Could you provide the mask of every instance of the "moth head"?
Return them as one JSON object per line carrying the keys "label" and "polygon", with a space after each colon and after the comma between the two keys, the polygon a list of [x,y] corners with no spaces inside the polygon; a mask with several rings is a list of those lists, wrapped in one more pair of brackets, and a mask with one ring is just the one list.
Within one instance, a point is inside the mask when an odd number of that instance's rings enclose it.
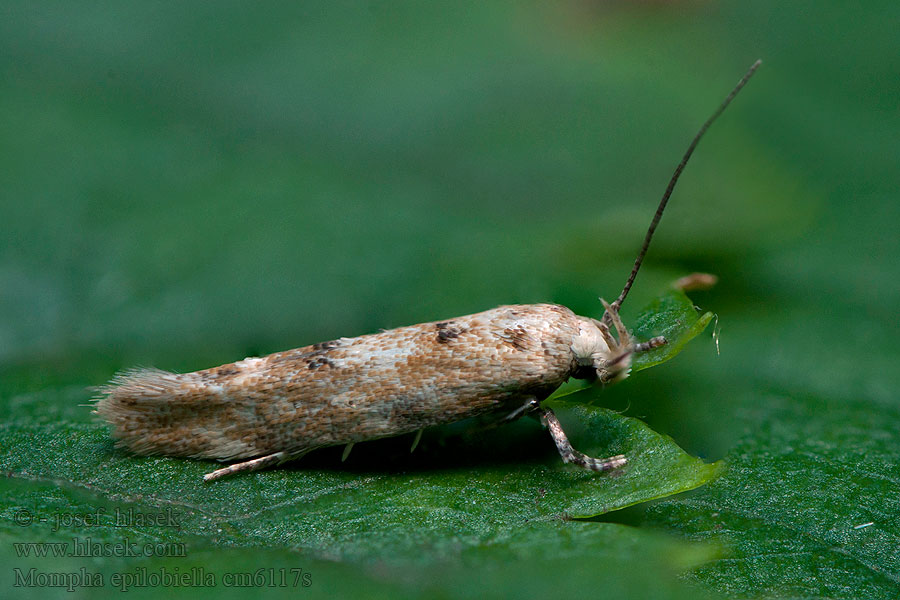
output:
{"label": "moth head", "polygon": [[617,340],[610,332],[607,326],[600,321],[591,318],[579,317],[579,329],[573,340],[571,347],[578,366],[575,377],[586,379],[597,379],[601,383],[611,383],[627,377],[631,367],[631,358],[635,349],[626,333],[623,339]]}
{"label": "moth head", "polygon": [[578,316],[578,331],[573,340],[571,347],[577,363],[575,378],[595,379],[604,384],[616,382],[627,377],[630,372],[633,354],[657,348],[667,343],[665,337],[656,337],[644,342],[636,343],[620,320],[616,311],[607,304],[607,314],[611,314],[618,338],[613,336],[608,326],[602,321]]}

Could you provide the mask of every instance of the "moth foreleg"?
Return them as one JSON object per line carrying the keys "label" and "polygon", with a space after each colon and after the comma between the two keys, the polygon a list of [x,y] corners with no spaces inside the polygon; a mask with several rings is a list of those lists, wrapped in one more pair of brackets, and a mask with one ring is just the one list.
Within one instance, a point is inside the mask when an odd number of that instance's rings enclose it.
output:
{"label": "moth foreleg", "polygon": [[548,427],[552,437],[564,462],[571,463],[586,469],[602,472],[622,468],[628,462],[624,455],[618,455],[603,459],[593,458],[575,450],[572,446],[564,432],[560,423],[554,412],[550,409],[542,409],[542,420]]}

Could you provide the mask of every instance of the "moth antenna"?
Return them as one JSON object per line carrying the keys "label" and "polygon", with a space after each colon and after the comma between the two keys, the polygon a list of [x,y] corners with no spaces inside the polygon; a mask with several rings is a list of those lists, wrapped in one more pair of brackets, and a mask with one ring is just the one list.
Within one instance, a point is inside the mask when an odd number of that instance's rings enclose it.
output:
{"label": "moth antenna", "polygon": [[[611,305],[612,310],[618,310],[629,292],[636,277],[655,231],[670,197],[681,174],[699,142],[713,122],[720,116],[735,97],[746,84],[761,64],[762,60],[756,60],[743,77],[720,105],[701,127],[693,139],[675,170],[664,193],[646,234],[644,240],[629,277],[620,295]],[[610,321],[610,311],[606,310],[602,320],[607,325]]]}

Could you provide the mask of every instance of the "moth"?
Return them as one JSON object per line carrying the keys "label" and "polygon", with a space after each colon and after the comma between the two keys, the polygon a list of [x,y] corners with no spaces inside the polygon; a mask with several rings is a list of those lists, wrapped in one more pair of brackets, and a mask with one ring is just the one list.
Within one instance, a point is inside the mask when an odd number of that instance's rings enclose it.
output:
{"label": "moth", "polygon": [[207,481],[296,459],[321,447],[345,445],[344,459],[355,443],[416,432],[414,449],[424,428],[488,414],[509,422],[527,414],[537,414],[546,425],[564,461],[595,471],[609,471],[626,465],[626,457],[593,458],[574,450],[553,411],[540,403],[569,378],[590,379],[606,385],[628,376],[633,355],[666,344],[664,337],[635,342],[617,313],[631,288],[672,191],[691,154],[709,126],[721,114],[762,63],[756,62],[696,134],[667,186],[623,290],[612,304],[604,303],[602,319],[579,316],[566,307],[553,304],[513,305],[447,320],[419,324],[352,338],[342,338],[182,375],[155,369],[136,369],[119,373],[102,389],[94,410],[110,424],[118,445],[139,454],[186,457],[235,463],[203,476]]}

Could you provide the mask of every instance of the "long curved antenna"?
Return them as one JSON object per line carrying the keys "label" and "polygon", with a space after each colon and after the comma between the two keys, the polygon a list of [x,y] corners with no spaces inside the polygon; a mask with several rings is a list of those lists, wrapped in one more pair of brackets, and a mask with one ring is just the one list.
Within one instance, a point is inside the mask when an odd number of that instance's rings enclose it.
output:
{"label": "long curved antenna", "polygon": [[[638,272],[660,219],[677,182],[689,159],[694,151],[700,140],[714,121],[721,115],[734,98],[746,84],[761,64],[762,60],[757,60],[716,110],[701,127],[695,136],[674,172],[658,206],[657,210],[649,227],[629,277],[620,295],[611,305],[612,310],[618,310],[630,290]],[[610,318],[608,309],[601,320],[608,325]]]}

